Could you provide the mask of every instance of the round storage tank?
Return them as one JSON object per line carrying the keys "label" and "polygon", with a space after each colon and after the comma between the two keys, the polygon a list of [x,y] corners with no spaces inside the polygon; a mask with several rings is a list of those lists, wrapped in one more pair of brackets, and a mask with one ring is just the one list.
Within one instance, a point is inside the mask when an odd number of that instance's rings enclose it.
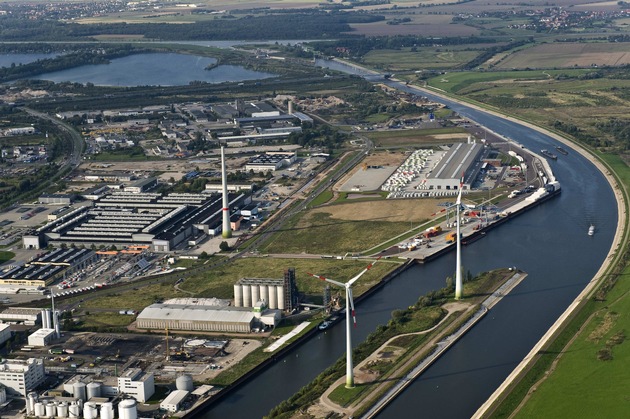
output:
{"label": "round storage tank", "polygon": [[283,310],[286,308],[284,298],[285,300],[285,295],[283,286],[278,286],[276,287],[277,291],[277,300],[278,298],[277,305],[278,303],[277,308],[281,310]]}
{"label": "round storage tank", "polygon": [[45,408],[43,403],[41,402],[37,402],[34,406],[34,412],[35,416],[44,417],[45,415]]}
{"label": "round storage tank", "polygon": [[189,375],[184,374],[176,378],[176,386],[177,390],[183,390],[191,392],[194,390],[194,386],[192,377]]}
{"label": "round storage tank", "polygon": [[111,402],[106,402],[101,405],[100,415],[100,419],[114,419],[114,413],[113,406]]}
{"label": "round storage tank", "polygon": [[78,381],[73,384],[73,395],[74,397],[84,401],[87,400],[86,384],[82,382]]}
{"label": "round storage tank", "polygon": [[257,285],[251,285],[251,296],[252,306],[253,306],[258,302],[260,298],[259,285],[255,284]]}
{"label": "round storage tank", "polygon": [[72,418],[79,418],[81,409],[78,404],[74,403],[69,406],[69,417]]}
{"label": "round storage tank", "polygon": [[273,285],[269,285],[268,288],[268,292],[269,300],[268,302],[269,306],[267,306],[271,309],[276,309],[278,308],[277,301],[277,296],[276,287]]}
{"label": "round storage tank", "polygon": [[137,419],[137,414],[136,401],[132,399],[127,399],[121,401],[118,406],[118,413],[119,419]]}
{"label": "round storage tank", "polygon": [[56,403],[50,403],[45,406],[45,408],[46,416],[50,418],[51,417],[55,417],[57,412],[57,408]]}
{"label": "round storage tank", "polygon": [[252,307],[251,298],[251,287],[248,285],[244,285],[242,286],[243,296],[243,307]]}
{"label": "round storage tank", "polygon": [[27,405],[26,403],[27,410],[27,414],[29,415],[33,415],[34,413],[34,408],[35,404],[38,400],[38,394],[34,392],[32,392],[28,394]]}
{"label": "round storage tank", "polygon": [[84,419],[96,419],[98,415],[97,409],[97,405],[95,403],[91,402],[87,402],[84,406],[83,411],[83,415]]}
{"label": "round storage tank", "polygon": [[234,284],[234,298],[235,304],[234,302],[235,307],[242,307],[243,305],[242,287],[238,284]]}
{"label": "round storage tank", "polygon": [[101,383],[96,382],[92,382],[88,384],[87,383],[86,389],[87,387],[87,398],[88,400],[94,397],[101,397]]}
{"label": "round storage tank", "polygon": [[67,418],[69,413],[68,410],[68,404],[65,402],[60,402],[57,406],[57,415],[58,417]]}
{"label": "round storage tank", "polygon": [[264,285],[261,285],[260,288],[260,299],[264,301],[268,306],[269,304],[269,297],[268,286]]}

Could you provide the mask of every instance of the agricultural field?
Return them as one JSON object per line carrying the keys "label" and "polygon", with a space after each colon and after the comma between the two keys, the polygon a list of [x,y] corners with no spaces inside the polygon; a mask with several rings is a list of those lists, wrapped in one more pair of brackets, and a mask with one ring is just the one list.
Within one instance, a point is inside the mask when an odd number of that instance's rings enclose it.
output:
{"label": "agricultural field", "polygon": [[509,55],[494,66],[499,69],[544,68],[552,68],[617,66],[630,64],[630,48],[624,43],[552,43],[537,45],[530,48],[521,50]]}
{"label": "agricultural field", "polygon": [[384,50],[372,51],[365,55],[362,60],[362,64],[371,67],[392,72],[403,71],[413,71],[431,69],[447,69],[459,66],[473,59],[478,55],[478,51],[448,49],[450,50],[446,50],[431,48],[418,48],[415,52],[410,48],[403,48],[399,50]]}
{"label": "agricultural field", "polygon": [[388,20],[370,23],[354,24],[351,25],[353,35],[376,36],[412,35],[427,36],[466,36],[479,35],[480,31],[476,28],[460,23],[452,23],[452,13],[444,15],[395,15],[391,18],[409,17],[413,20],[410,22],[393,25],[387,24]]}

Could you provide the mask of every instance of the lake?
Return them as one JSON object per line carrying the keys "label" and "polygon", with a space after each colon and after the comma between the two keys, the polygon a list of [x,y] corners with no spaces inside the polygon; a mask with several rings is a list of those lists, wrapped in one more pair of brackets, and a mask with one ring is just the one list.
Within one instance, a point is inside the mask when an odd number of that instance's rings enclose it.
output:
{"label": "lake", "polygon": [[55,53],[28,53],[22,54],[17,53],[13,54],[0,54],[0,67],[10,67],[12,64],[19,65],[27,64],[39,60],[44,59],[53,58],[59,55]]}
{"label": "lake", "polygon": [[240,66],[228,65],[220,65],[210,70],[206,70],[207,66],[216,64],[217,60],[213,58],[173,53],[144,53],[111,60],[110,64],[87,65],[39,75],[32,78],[57,82],[67,82],[90,83],[102,86],[122,86],[126,87],[139,86],[170,86],[187,85],[193,81],[202,81],[210,83],[235,82],[250,80],[258,80],[275,77],[275,74],[250,70]]}

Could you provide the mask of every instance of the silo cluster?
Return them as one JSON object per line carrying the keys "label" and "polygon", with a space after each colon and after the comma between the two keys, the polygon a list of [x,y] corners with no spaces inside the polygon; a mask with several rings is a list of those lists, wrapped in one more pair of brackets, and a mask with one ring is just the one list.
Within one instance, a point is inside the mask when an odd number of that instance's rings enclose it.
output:
{"label": "silo cluster", "polygon": [[243,278],[237,282],[234,286],[235,307],[253,307],[259,301],[265,301],[269,309],[276,309],[285,310],[286,306],[285,301],[285,291],[284,280],[280,279],[269,279]]}
{"label": "silo cluster", "polygon": [[[42,418],[51,418],[55,417],[60,418],[93,419],[113,419],[117,416],[112,402],[105,402],[99,405],[94,402],[84,402],[79,400],[70,404],[64,401],[59,402],[55,401],[38,400],[37,393],[30,393],[27,397],[27,415]],[[121,401],[118,406],[118,418],[123,419],[137,419],[137,402],[133,399],[127,399]]]}

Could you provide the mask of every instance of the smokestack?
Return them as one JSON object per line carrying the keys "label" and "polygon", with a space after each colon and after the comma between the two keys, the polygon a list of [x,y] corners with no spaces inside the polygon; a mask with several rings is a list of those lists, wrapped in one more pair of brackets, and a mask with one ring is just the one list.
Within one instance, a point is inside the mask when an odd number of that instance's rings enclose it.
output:
{"label": "smokestack", "polygon": [[293,106],[294,106],[292,101],[290,100],[289,99],[288,106],[288,114],[292,115],[294,112]]}
{"label": "smokestack", "polygon": [[223,198],[222,196],[223,210],[222,208],[223,215],[222,238],[232,238],[232,233],[230,223],[230,216],[228,199],[227,182],[227,177],[224,152],[224,148],[222,145],[221,150],[221,162],[222,184],[222,190]]}

